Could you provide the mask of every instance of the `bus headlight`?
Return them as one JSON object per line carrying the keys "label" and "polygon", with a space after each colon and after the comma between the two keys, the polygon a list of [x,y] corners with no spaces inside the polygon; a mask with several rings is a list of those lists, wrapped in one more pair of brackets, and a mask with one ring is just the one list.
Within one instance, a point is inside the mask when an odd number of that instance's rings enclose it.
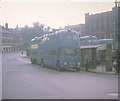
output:
{"label": "bus headlight", "polygon": [[80,62],[78,62],[78,67],[80,67]]}
{"label": "bus headlight", "polygon": [[65,61],[64,63],[65,67],[67,64]]}

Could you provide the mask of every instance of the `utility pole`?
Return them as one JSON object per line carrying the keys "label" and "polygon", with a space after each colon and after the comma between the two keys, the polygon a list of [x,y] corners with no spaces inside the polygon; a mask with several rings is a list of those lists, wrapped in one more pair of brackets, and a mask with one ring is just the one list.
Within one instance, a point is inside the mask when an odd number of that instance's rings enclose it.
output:
{"label": "utility pole", "polygon": [[119,1],[115,0],[115,50],[118,50],[118,2]]}
{"label": "utility pole", "polygon": [[116,57],[118,65],[117,71],[119,74],[119,56],[118,58],[119,53],[117,52],[119,52],[118,47],[119,43],[118,42],[118,3],[120,3],[116,0],[115,1],[115,43]]}

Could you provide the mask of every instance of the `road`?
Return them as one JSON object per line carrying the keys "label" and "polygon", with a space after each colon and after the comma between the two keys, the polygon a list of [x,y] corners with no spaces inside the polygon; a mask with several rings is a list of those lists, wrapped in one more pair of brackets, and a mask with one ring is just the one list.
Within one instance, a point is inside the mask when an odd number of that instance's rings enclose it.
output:
{"label": "road", "polygon": [[61,72],[51,69],[40,67],[39,65],[35,65],[30,63],[29,59],[23,56],[19,53],[9,53],[7,54],[3,54],[2,57],[2,98],[5,99],[116,99],[118,98],[117,94],[110,94],[113,93],[117,93],[118,91],[118,77],[117,75],[99,74],[81,71],[80,72],[68,71],[61,71]]}

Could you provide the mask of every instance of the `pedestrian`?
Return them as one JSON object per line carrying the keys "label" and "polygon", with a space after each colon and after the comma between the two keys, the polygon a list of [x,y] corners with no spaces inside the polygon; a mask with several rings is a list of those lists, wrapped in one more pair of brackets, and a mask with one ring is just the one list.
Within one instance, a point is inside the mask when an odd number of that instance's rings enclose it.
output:
{"label": "pedestrian", "polygon": [[116,60],[114,60],[113,63],[113,67],[116,73],[117,73],[117,65],[118,65]]}
{"label": "pedestrian", "polygon": [[87,59],[86,57],[84,62],[86,73],[88,70],[89,66],[89,62],[88,57]]}
{"label": "pedestrian", "polygon": [[22,50],[22,54],[23,56],[23,52]]}

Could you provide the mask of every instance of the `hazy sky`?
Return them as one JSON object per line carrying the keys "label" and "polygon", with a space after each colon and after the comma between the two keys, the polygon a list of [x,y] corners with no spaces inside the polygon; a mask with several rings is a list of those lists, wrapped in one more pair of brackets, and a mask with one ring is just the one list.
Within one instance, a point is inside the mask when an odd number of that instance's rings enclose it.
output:
{"label": "hazy sky", "polygon": [[53,28],[56,28],[65,26],[69,24],[69,25],[73,25],[83,23],[85,23],[85,13],[90,13],[90,14],[102,12],[108,11],[112,10],[112,8],[114,5],[114,0],[110,0],[105,2],[87,1],[87,0],[84,2],[78,0],[74,0],[74,2],[69,0],[61,0],[63,1],[58,0],[58,2],[57,2],[54,0],[50,2],[50,1],[45,0],[45,2],[43,2],[36,0],[29,0],[24,1],[14,0],[3,0],[5,1],[0,4],[1,7],[0,10],[2,17],[2,19],[0,19],[0,25],[4,25],[7,21],[10,27],[14,28],[17,24],[20,28],[21,27],[25,25],[32,25],[32,23],[38,21],[43,24],[46,25],[47,25]]}

